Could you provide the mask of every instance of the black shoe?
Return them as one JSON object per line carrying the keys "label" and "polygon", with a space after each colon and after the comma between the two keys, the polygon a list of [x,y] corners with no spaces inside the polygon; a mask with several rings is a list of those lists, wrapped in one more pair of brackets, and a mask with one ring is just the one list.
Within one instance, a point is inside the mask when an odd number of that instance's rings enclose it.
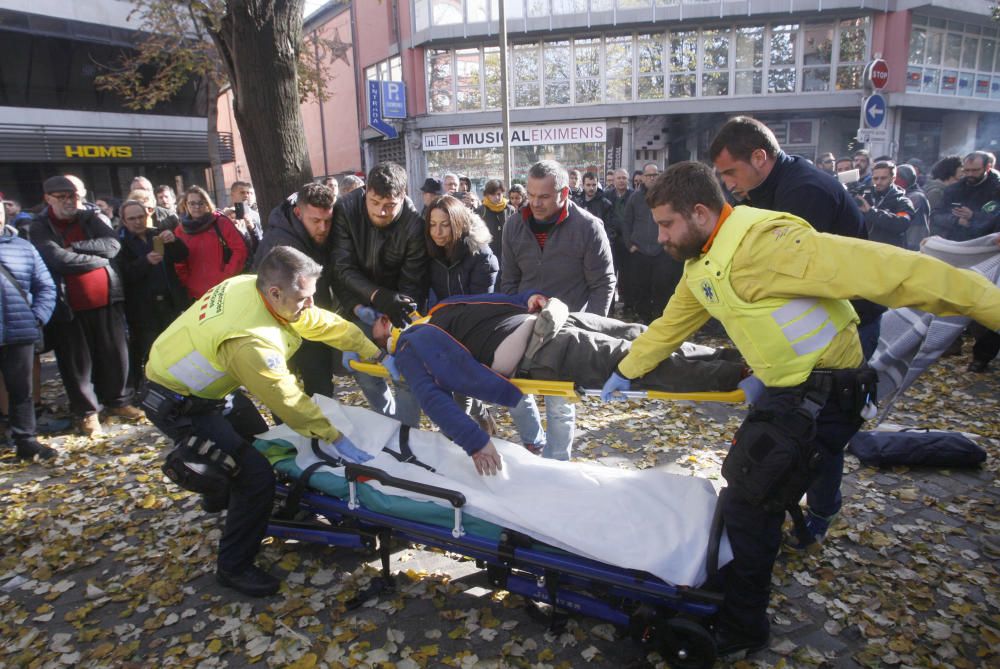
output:
{"label": "black shoe", "polygon": [[216,572],[216,580],[221,585],[235,590],[249,596],[256,597],[261,597],[273,595],[279,591],[281,580],[253,564],[252,564],[239,572],[231,572],[218,568]]}
{"label": "black shoe", "polygon": [[990,361],[986,361],[973,359],[969,364],[967,368],[967,372],[980,373],[985,373],[987,370]]}
{"label": "black shoe", "polygon": [[717,657],[722,658],[740,653],[744,657],[749,654],[766,648],[769,641],[769,635],[754,638],[720,627],[715,630],[714,636],[717,652]]}
{"label": "black shoe", "polygon": [[34,439],[27,439],[16,442],[16,455],[18,459],[25,460],[32,460],[36,456],[41,460],[49,460],[54,458],[59,454],[56,450],[40,443]]}

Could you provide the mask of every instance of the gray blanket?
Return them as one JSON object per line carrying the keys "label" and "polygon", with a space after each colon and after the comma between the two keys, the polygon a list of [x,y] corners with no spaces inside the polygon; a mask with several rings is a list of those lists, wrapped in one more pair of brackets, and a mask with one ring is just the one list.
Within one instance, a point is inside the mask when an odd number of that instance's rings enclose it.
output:
{"label": "gray blanket", "polygon": [[[880,411],[875,424],[884,420],[896,399],[931,365],[939,358],[970,323],[970,318],[961,316],[940,317],[912,308],[888,310],[882,317],[879,344],[869,363],[878,373]],[[973,269],[1000,286],[1000,247],[997,242],[1000,232],[967,241],[950,241],[936,236],[925,239],[920,251],[958,267]]]}

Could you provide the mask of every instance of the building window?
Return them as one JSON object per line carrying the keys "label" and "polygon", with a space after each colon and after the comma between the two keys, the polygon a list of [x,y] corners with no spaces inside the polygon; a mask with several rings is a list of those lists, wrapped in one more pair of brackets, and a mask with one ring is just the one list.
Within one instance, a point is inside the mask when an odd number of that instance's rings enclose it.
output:
{"label": "building window", "polygon": [[807,92],[826,91],[830,90],[831,74],[831,67],[833,60],[834,29],[832,25],[825,23],[820,25],[807,25],[803,32],[803,67],[802,90]]}
{"label": "building window", "polygon": [[545,42],[544,47],[544,92],[546,105],[568,105],[571,101],[571,74],[572,66],[570,41],[559,41],[557,42]]}
{"label": "building window", "polygon": [[652,35],[639,35],[637,41],[637,99],[642,100],[659,100],[665,98],[664,43],[663,34],[654,34]]}
{"label": "building window", "polygon": [[762,89],[764,28],[756,26],[751,27],[742,27],[737,29],[735,75],[735,95],[759,95]]}
{"label": "building window", "polygon": [[[702,98],[859,90],[862,86],[862,73],[869,54],[870,19],[864,17],[826,22],[734,25],[634,34],[599,35],[577,39],[513,44],[510,48],[511,102],[514,108],[652,101],[667,99]],[[962,33],[952,46],[955,66],[945,66],[946,30],[917,25],[912,33],[908,90],[932,86],[935,92],[986,97],[993,95],[992,67],[1000,56],[996,31],[985,31],[969,40]],[[429,112],[434,113],[493,110],[500,108],[498,48],[494,46],[464,49],[426,49]],[[547,7],[570,7],[557,3],[577,0],[538,1]],[[990,77],[982,78],[983,63],[988,63]],[[530,0],[519,6],[531,11]],[[391,77],[395,68],[387,64]]]}
{"label": "building window", "polygon": [[730,89],[730,57],[731,31],[727,29],[717,29],[702,31],[702,96],[728,96]]}
{"label": "building window", "polygon": [[994,29],[914,15],[909,47],[906,91],[914,92],[982,98],[1000,99],[1000,83],[995,75],[1000,69],[998,58],[998,32]]}
{"label": "building window", "polygon": [[501,105],[501,69],[499,47],[487,47],[484,52],[485,92],[487,109],[499,109]]}
{"label": "building window", "polygon": [[605,76],[606,82],[605,93],[607,102],[623,102],[632,100],[633,48],[633,38],[630,36],[608,37],[605,46]]}
{"label": "building window", "polygon": [[697,45],[698,31],[670,31],[670,49],[671,71],[669,89],[670,98],[694,97],[696,93]]}
{"label": "building window", "polygon": [[453,86],[452,55],[450,50],[428,50],[429,75],[428,80],[428,108],[430,112],[453,112]]}
{"label": "building window", "polygon": [[477,111],[482,109],[482,93],[483,79],[481,75],[482,67],[480,62],[481,54],[480,49],[464,49],[455,51],[456,75],[456,102],[458,111]]}
{"label": "building window", "polygon": [[601,88],[600,84],[601,68],[601,39],[576,39],[574,43],[575,83],[574,81],[575,104],[588,104],[601,102]]}
{"label": "building window", "polygon": [[838,25],[838,64],[836,78],[836,90],[860,90],[863,86],[862,75],[868,56],[868,44],[869,18],[862,18],[841,20]]}
{"label": "building window", "polygon": [[768,53],[768,93],[793,93],[796,89],[796,37],[798,26],[797,24],[773,26],[771,33],[770,46]]}
{"label": "building window", "polygon": [[463,13],[462,0],[431,0],[432,22],[433,25],[448,25],[459,24],[463,22]]}
{"label": "building window", "polygon": [[526,45],[517,45],[513,46],[512,70],[509,77],[514,89],[514,98],[513,102],[515,107],[536,107],[540,105],[540,71],[539,44],[528,44]]}

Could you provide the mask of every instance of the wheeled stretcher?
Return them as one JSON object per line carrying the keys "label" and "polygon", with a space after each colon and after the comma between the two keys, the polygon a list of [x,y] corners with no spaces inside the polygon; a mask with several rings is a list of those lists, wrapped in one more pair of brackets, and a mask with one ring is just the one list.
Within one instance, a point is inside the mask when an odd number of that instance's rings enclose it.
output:
{"label": "wheeled stretcher", "polygon": [[[389,563],[393,539],[435,547],[475,559],[493,586],[549,606],[553,625],[570,613],[595,617],[614,624],[640,642],[652,644],[673,667],[711,667],[716,649],[705,624],[717,611],[722,595],[699,587],[731,556],[717,509],[715,492],[707,481],[653,470],[626,471],[585,463],[559,463],[535,457],[517,445],[494,440],[504,460],[504,477],[478,477],[467,455],[438,433],[413,430],[363,408],[342,406],[326,398],[316,398],[323,410],[357,445],[376,457],[365,465],[341,462],[333,449],[299,436],[283,425],[263,435],[256,445],[272,461],[279,476],[278,507],[268,531],[271,536],[320,544],[377,550],[381,560],[382,577],[371,586],[377,590],[394,587]],[[532,508],[546,508],[551,520],[528,517]],[[375,593],[368,589],[355,599],[359,604]],[[575,520],[585,530],[563,529]],[[555,491],[537,491],[543,480]],[[586,504],[607,510],[602,518]],[[565,509],[552,502],[566,497]]]}

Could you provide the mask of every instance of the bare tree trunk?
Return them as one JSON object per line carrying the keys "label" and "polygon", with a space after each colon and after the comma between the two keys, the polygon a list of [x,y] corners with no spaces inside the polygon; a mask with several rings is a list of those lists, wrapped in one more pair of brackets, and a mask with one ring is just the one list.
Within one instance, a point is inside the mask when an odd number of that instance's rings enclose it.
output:
{"label": "bare tree trunk", "polygon": [[227,68],[234,96],[234,114],[241,136],[262,216],[312,177],[300,110],[297,74],[298,47],[301,42],[304,0],[230,0],[217,32],[208,26]]}
{"label": "bare tree trunk", "polygon": [[204,77],[203,81],[207,103],[207,110],[206,114],[207,126],[208,156],[212,173],[214,190],[212,194],[216,205],[221,208],[226,203],[225,196],[225,186],[219,144],[218,119],[218,104],[219,86],[209,77]]}

